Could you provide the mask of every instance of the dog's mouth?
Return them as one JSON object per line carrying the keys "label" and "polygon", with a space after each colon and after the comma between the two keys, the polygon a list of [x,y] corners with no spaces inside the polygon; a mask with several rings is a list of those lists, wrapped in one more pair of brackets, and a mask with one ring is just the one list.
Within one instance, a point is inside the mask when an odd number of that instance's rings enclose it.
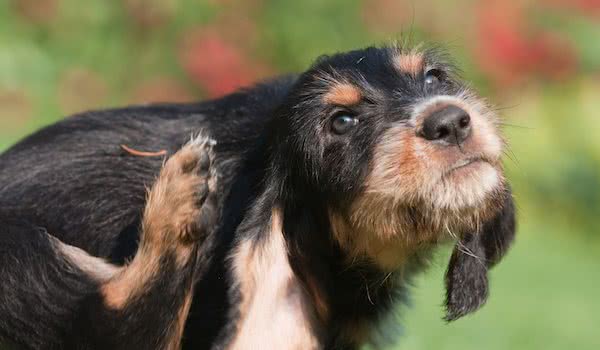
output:
{"label": "dog's mouth", "polygon": [[489,166],[493,166],[490,161],[490,160],[485,157],[481,156],[471,156],[459,160],[450,166],[448,168],[443,174],[442,177],[455,176],[467,175],[473,172],[477,171],[482,167]]}

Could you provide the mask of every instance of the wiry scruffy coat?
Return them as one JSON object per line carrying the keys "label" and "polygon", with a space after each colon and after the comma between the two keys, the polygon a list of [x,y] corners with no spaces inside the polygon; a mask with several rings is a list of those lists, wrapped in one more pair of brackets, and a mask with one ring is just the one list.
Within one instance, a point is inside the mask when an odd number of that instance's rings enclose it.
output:
{"label": "wiry scruffy coat", "polygon": [[[281,78],[212,101],[183,105],[156,105],[86,113],[66,119],[27,138],[0,156],[0,341],[31,349],[85,348],[304,349],[352,349],[369,340],[376,323],[404,298],[410,276],[423,269],[433,248],[452,239],[458,241],[447,272],[447,320],[453,320],[479,308],[488,296],[487,269],[500,260],[514,237],[514,208],[510,190],[503,176],[501,157],[504,147],[493,112],[458,80],[454,69],[437,50],[371,48],[320,58],[310,70],[296,77]],[[187,145],[191,134],[203,135]]]}

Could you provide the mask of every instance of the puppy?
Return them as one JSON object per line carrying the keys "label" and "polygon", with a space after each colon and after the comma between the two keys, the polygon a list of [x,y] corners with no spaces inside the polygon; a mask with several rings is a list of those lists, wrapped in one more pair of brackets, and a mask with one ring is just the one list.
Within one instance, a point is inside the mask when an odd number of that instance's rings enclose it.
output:
{"label": "puppy", "polygon": [[[457,242],[446,273],[446,320],[454,320],[482,307],[488,295],[488,269],[503,257],[515,234],[515,214],[510,188],[503,174],[501,158],[505,146],[493,111],[460,80],[448,57],[437,49],[412,49],[390,45],[322,57],[303,74],[275,79],[215,100],[185,105],[155,105],[85,113],[65,120],[35,133],[0,156],[0,276],[4,282],[0,287],[0,339],[24,348],[107,348],[294,349],[355,349],[369,341],[379,321],[405,299],[411,277],[424,269],[433,250],[446,242]],[[191,133],[204,136],[186,145]]]}

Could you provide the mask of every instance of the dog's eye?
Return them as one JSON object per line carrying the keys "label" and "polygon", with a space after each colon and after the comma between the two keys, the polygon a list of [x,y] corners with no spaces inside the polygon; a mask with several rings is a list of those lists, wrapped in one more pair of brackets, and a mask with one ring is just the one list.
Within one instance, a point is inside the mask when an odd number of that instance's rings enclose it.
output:
{"label": "dog's eye", "polygon": [[358,124],[358,119],[355,117],[345,112],[341,112],[343,113],[336,114],[333,119],[331,128],[333,132],[339,135],[344,134],[351,130],[355,126]]}
{"label": "dog's eye", "polygon": [[437,69],[429,69],[425,74],[425,84],[428,86],[434,86],[439,83],[444,79],[444,74],[441,70]]}

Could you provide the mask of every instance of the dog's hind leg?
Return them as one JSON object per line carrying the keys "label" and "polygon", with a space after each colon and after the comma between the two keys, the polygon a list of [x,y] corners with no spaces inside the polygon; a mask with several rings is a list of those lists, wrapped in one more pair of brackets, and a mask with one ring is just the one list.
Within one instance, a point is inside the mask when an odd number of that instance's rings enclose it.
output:
{"label": "dog's hind leg", "polygon": [[116,267],[77,248],[64,244],[33,225],[5,215],[0,215],[0,343],[7,341],[26,348],[81,348],[174,349],[179,348],[184,325],[191,302],[195,279],[206,264],[207,252],[212,244],[211,232],[217,216],[215,190],[216,175],[212,173],[209,140],[199,138],[185,146],[166,162],[157,180],[149,192],[143,220],[141,240],[137,254],[127,266]]}

